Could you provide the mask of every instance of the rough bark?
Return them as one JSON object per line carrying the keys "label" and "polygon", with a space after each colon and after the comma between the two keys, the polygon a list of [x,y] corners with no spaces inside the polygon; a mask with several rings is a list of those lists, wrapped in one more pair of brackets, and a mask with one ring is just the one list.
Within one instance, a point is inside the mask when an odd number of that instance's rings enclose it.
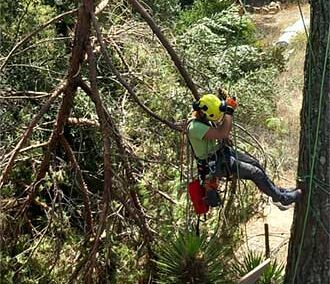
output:
{"label": "rough bark", "polygon": [[309,283],[318,284],[329,283],[330,277],[330,249],[329,245],[330,229],[330,204],[329,200],[330,176],[330,141],[330,78],[329,39],[330,17],[330,2],[326,0],[312,0],[311,5],[311,23],[309,44],[307,48],[305,64],[305,80],[303,104],[301,114],[301,127],[300,152],[298,166],[298,185],[303,191],[302,201],[296,205],[287,261],[285,283],[295,283],[300,284]]}

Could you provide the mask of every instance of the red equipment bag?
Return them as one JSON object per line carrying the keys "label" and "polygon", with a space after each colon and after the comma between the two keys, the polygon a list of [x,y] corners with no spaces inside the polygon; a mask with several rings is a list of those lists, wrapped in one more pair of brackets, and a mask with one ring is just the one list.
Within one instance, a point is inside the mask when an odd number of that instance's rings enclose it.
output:
{"label": "red equipment bag", "polygon": [[204,214],[208,212],[209,208],[209,206],[205,204],[204,200],[205,196],[205,190],[200,184],[199,180],[197,179],[198,180],[194,180],[188,184],[188,191],[196,213],[199,214]]}

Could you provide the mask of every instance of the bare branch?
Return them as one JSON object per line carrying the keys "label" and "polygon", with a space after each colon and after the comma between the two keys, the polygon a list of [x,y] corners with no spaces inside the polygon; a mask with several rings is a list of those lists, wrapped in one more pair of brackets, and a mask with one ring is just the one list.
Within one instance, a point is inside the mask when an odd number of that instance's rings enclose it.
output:
{"label": "bare branch", "polygon": [[[120,154],[123,159],[123,164],[125,169],[127,184],[128,187],[133,184],[135,184],[135,181],[132,172],[131,168],[130,168],[128,159],[129,155],[126,150],[118,130],[110,115],[107,110],[103,106],[103,111],[110,129],[111,129],[113,136],[115,139]],[[149,245],[149,243],[153,238],[151,232],[151,230],[146,222],[144,214],[137,195],[134,190],[130,189],[129,194],[130,192],[131,199],[134,205],[135,210],[137,215],[139,215],[135,219],[138,223],[143,234],[145,238],[146,244]],[[82,89],[93,99],[93,95],[92,91],[82,80],[79,84]]]}
{"label": "bare branch", "polygon": [[[46,38],[36,42],[36,43],[31,45],[27,47],[22,50],[18,51],[11,56],[16,56],[25,52],[28,50],[33,48],[41,44],[46,42],[57,41],[72,39],[72,36],[67,36],[69,37],[64,37],[50,38]],[[2,57],[1,59],[3,59]]]}
{"label": "bare branch", "polygon": [[15,51],[32,37],[37,34],[44,29],[49,25],[56,21],[60,20],[66,16],[69,15],[76,13],[78,10],[79,9],[74,9],[61,14],[51,19],[39,27],[35,30],[30,33],[26,36],[20,41],[16,44],[15,45],[9,53],[4,60],[4,61],[0,67],[0,71],[1,73],[3,69],[12,55],[13,55]]}
{"label": "bare branch", "polygon": [[67,85],[63,91],[65,94],[62,103],[58,112],[55,125],[51,136],[49,142],[48,150],[44,157],[37,176],[37,179],[41,179],[46,173],[48,169],[52,151],[53,151],[56,146],[58,142],[59,135],[63,132],[63,130],[71,111],[75,94],[77,89],[77,83],[80,79],[80,75],[81,65],[85,58],[85,52],[86,44],[89,40],[90,32],[90,23],[89,16],[85,9],[83,5],[81,5],[78,11],[78,21],[75,28],[75,33],[72,52],[70,59],[70,64],[67,77]]}
{"label": "bare branch", "polygon": [[[95,105],[101,128],[103,141],[103,152],[104,174],[104,188],[102,202],[102,210],[100,214],[99,226],[94,240],[93,246],[89,255],[89,265],[86,270],[85,274],[86,278],[86,283],[91,283],[92,276],[91,276],[95,266],[96,258],[96,253],[98,249],[99,244],[101,235],[105,227],[108,211],[110,200],[110,196],[112,188],[112,171],[110,149],[111,148],[110,133],[109,129],[106,124],[105,114],[104,114],[102,102],[98,92],[97,81],[96,76],[97,78],[96,66],[94,54],[91,46],[89,41],[86,48],[88,57],[89,77],[91,84],[91,97]],[[89,9],[89,12],[92,13],[92,9]]]}
{"label": "bare branch", "polygon": [[0,91],[0,100],[17,99],[37,99],[51,96],[51,93],[43,92],[25,91],[1,90]]}
{"label": "bare branch", "polygon": [[20,140],[17,144],[10,157],[7,165],[2,174],[0,178],[0,189],[2,188],[14,163],[14,161],[19,151],[24,145],[31,135],[34,128],[43,115],[48,110],[51,105],[55,100],[63,91],[64,87],[64,82],[57,87],[48,100],[41,108],[39,112],[33,119],[27,129],[22,135]]}

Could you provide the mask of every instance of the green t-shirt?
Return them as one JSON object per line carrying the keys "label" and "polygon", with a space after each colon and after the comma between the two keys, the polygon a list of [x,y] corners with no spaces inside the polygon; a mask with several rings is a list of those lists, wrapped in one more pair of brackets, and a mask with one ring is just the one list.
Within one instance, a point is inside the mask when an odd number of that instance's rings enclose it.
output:
{"label": "green t-shirt", "polygon": [[208,130],[211,126],[212,125],[209,126],[203,123],[196,120],[194,120],[189,123],[188,130],[188,137],[192,146],[194,152],[197,158],[202,159],[206,159],[209,155],[214,153],[219,149],[219,145],[218,145],[216,140],[208,140],[204,139],[204,136]]}

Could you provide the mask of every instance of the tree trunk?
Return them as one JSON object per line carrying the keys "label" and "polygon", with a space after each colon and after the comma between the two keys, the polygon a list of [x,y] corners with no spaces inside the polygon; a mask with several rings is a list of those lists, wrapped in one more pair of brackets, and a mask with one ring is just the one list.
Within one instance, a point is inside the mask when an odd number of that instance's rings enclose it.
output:
{"label": "tree trunk", "polygon": [[303,104],[301,114],[301,132],[298,171],[298,185],[303,191],[302,201],[296,205],[289,248],[286,271],[285,283],[303,283],[322,284],[329,283],[330,253],[329,241],[330,233],[330,204],[329,200],[330,184],[330,169],[329,164],[330,142],[330,112],[329,108],[330,100],[330,66],[329,50],[330,4],[329,0],[311,0],[311,23],[309,44],[307,48],[305,63],[305,80]]}

